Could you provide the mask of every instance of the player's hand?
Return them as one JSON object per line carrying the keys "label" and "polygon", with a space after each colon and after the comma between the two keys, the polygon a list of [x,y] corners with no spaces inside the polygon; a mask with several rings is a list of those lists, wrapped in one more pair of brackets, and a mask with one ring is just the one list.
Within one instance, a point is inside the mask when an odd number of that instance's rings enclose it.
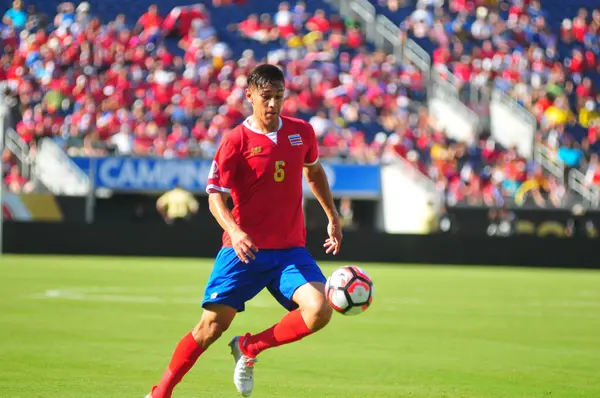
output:
{"label": "player's hand", "polygon": [[333,253],[333,255],[337,255],[340,250],[342,238],[343,237],[341,221],[340,221],[339,217],[337,217],[331,220],[330,219],[327,229],[329,238],[325,240],[324,247],[326,250],[326,254]]}
{"label": "player's hand", "polygon": [[249,236],[244,232],[240,230],[229,234],[232,241],[232,245],[238,257],[242,262],[247,263],[256,258],[254,253],[258,252],[258,248],[254,244]]}

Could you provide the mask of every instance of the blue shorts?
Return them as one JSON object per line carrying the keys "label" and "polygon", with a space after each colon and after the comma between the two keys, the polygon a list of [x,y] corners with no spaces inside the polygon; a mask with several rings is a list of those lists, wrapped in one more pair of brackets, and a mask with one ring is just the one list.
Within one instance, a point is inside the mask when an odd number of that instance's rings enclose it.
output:
{"label": "blue shorts", "polygon": [[289,311],[299,308],[292,300],[293,294],[301,286],[309,282],[320,282],[325,283],[326,279],[310,253],[303,247],[275,250],[260,250],[255,254],[256,259],[247,264],[239,260],[233,248],[224,247],[219,251],[205,290],[202,306],[211,303],[223,304],[234,308],[239,312],[244,311],[246,302],[250,300],[266,287],[276,300]]}

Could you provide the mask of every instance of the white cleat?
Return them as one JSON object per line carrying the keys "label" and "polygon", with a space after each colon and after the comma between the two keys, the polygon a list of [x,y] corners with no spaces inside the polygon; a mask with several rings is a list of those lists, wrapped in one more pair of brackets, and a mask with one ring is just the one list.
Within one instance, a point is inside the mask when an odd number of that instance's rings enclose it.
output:
{"label": "white cleat", "polygon": [[152,395],[149,394],[144,397],[146,398],[152,398]]}
{"label": "white cleat", "polygon": [[248,357],[242,354],[240,344],[240,336],[235,336],[229,344],[233,356],[236,363],[233,376],[234,385],[239,393],[248,398],[252,392],[254,384],[253,376],[254,370],[254,364],[259,361],[255,358]]}

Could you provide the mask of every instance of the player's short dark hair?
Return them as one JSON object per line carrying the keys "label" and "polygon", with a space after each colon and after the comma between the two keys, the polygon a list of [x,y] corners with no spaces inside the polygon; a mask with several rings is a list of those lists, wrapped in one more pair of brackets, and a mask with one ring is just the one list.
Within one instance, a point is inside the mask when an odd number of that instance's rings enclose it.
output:
{"label": "player's short dark hair", "polygon": [[280,68],[274,65],[268,64],[263,64],[256,67],[249,75],[247,81],[248,88],[262,88],[268,85],[281,84],[285,85],[285,78],[283,73]]}

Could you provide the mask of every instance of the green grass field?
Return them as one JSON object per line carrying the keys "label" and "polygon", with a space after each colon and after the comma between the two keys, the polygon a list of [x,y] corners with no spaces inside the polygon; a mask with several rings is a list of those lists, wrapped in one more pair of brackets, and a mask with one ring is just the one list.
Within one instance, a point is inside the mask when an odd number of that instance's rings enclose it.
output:
{"label": "green grass field", "polygon": [[[373,306],[357,318],[336,315],[327,329],[301,342],[264,352],[256,369],[256,385],[253,397],[315,398],[360,397],[370,398],[391,397],[499,397],[512,398],[539,397],[600,397],[600,272],[589,271],[437,266],[400,266],[361,264],[373,278],[376,288]],[[7,256],[0,258],[0,397],[122,398],[143,397],[153,383],[159,379],[178,340],[195,324],[201,313],[199,304],[211,264],[209,260]],[[231,380],[233,364],[226,344],[233,335],[263,329],[275,323],[284,312],[268,294],[261,294],[240,314],[228,332],[199,361],[175,392],[177,398],[237,397]],[[323,267],[327,274],[340,264],[330,263]]]}

